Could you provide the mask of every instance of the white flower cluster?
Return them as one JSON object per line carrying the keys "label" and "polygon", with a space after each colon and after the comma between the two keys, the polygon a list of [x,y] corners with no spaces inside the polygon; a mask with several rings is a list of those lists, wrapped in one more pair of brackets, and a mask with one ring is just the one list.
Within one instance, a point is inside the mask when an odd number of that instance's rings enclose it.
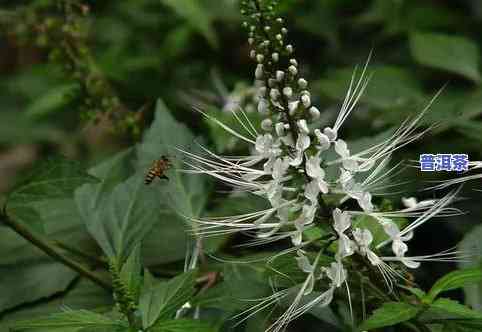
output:
{"label": "white flower cluster", "polygon": [[[251,17],[258,23],[251,25],[244,23],[250,32],[249,41],[253,48],[251,55],[258,63],[254,74],[259,88],[258,112],[265,117],[261,125],[262,132],[258,131],[243,112],[233,113],[247,133],[236,132],[216,119],[210,118],[236,137],[253,145],[252,154],[244,157],[221,157],[207,150],[207,157],[183,151],[190,159],[190,172],[207,174],[225,182],[239,191],[248,192],[266,198],[270,206],[264,210],[225,218],[191,219],[201,225],[200,235],[214,235],[242,231],[254,234],[254,243],[266,243],[290,237],[292,246],[291,252],[296,251],[298,267],[308,275],[290,308],[269,329],[277,332],[290,321],[312,307],[330,304],[335,289],[346,283],[348,273],[344,263],[348,257],[356,254],[378,269],[389,287],[401,273],[386,262],[400,262],[410,268],[417,268],[422,261],[435,260],[447,261],[458,257],[458,252],[444,252],[430,256],[407,257],[407,242],[411,239],[414,230],[432,217],[458,214],[458,210],[447,207],[454,199],[456,192],[452,192],[442,199],[418,202],[412,198],[403,201],[407,208],[389,212],[377,211],[371,197],[387,186],[383,182],[393,175],[396,166],[387,170],[390,157],[393,152],[419,138],[424,132],[418,130],[417,123],[431,104],[413,119],[405,121],[387,140],[356,153],[351,152],[347,142],[340,138],[340,130],[361,97],[369,81],[366,75],[368,60],[359,77],[356,69],[334,125],[319,128],[315,125],[321,113],[312,103],[307,80],[301,77],[298,62],[292,55],[294,46],[285,44],[286,29],[281,18],[271,20],[272,25],[260,26],[260,22],[266,23],[261,12],[254,12]],[[311,241],[304,240],[304,231],[315,226],[316,222],[327,223],[332,227],[337,249],[334,260],[329,266],[320,266],[318,257],[312,263],[303,248]],[[387,240],[374,244],[374,236],[368,227],[355,227],[353,221],[359,216],[366,216],[385,231]],[[306,305],[299,307],[301,297],[311,294],[316,280],[328,279],[328,289]],[[328,207],[323,197],[330,194],[342,195],[338,207]],[[339,209],[343,202],[354,199],[361,209],[355,211]],[[397,218],[417,218],[403,229],[396,222]],[[379,251],[389,243],[394,256],[379,256]],[[336,178],[327,179],[327,168],[335,168]],[[282,58],[287,60],[283,67]]]}

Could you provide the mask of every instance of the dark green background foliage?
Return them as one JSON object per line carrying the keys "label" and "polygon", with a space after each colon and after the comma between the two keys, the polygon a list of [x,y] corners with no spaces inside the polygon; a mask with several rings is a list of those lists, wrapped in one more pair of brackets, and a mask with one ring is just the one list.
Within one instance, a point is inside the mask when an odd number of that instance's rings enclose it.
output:
{"label": "dark green background foliage", "polygon": [[[222,119],[232,121],[222,108],[233,98],[249,99],[254,70],[237,4],[235,0],[198,0],[0,1],[0,74],[0,193],[10,215],[44,236],[101,259],[86,262],[102,276],[105,270],[101,248],[108,257],[126,261],[133,249],[155,277],[166,279],[182,272],[186,248],[190,246],[188,227],[172,207],[188,216],[235,214],[262,202],[226,195],[225,188],[202,179],[173,173],[168,184],[144,188],[142,178],[151,161],[162,153],[171,155],[175,167],[182,167],[173,145],[194,150],[198,141],[222,153],[237,154],[247,149],[205,120],[191,106],[197,106]],[[425,119],[427,124],[437,122],[437,126],[421,140],[396,153],[395,159],[416,160],[420,153],[468,153],[471,160],[482,160],[482,2],[478,0],[371,0],[285,0],[281,6],[303,75],[311,82],[312,96],[322,112],[322,122],[331,123],[335,118],[355,64],[363,64],[372,49],[374,54],[369,69],[374,75],[360,105],[344,127],[342,135],[358,148],[381,139],[404,119],[422,109],[439,89],[446,86]],[[0,332],[6,331],[10,322],[58,311],[62,305],[75,309],[105,309],[112,305],[111,295],[30,245],[8,228],[0,225]],[[165,280],[145,280],[139,305],[149,307],[141,321],[149,326],[162,318],[165,323],[154,331],[213,331],[225,318],[246,307],[245,303],[233,299],[262,297],[270,293],[266,280],[270,272],[254,263],[248,266],[215,263],[211,268],[223,272],[224,281],[194,301],[207,307],[213,324],[204,326],[191,321],[168,321],[172,314],[172,296],[187,296],[169,293]],[[463,267],[478,267],[481,250],[482,222],[481,181],[465,185],[459,207],[471,213],[426,224],[418,231],[410,247],[414,254],[428,254],[455,246],[477,251],[473,262]],[[463,290],[460,285],[440,287],[437,292],[451,290],[445,298],[435,299],[430,310],[436,311],[438,305],[458,317],[479,318],[475,312],[466,312],[455,300],[482,311],[482,284],[468,286]],[[289,330],[318,331],[325,326],[343,328],[341,318],[348,308],[339,302],[333,311],[316,312],[294,323]],[[398,178],[405,183],[403,195],[430,199],[432,192],[420,191],[429,181],[447,178],[446,174],[421,175],[417,169],[408,167]],[[428,263],[414,273],[419,287],[428,291],[438,278],[458,267],[453,263]],[[209,241],[205,248],[221,256],[257,256],[260,252],[236,248],[242,237]],[[378,310],[407,314],[406,320],[418,314],[418,309],[407,304],[388,303]],[[262,331],[266,313],[260,313],[235,328],[240,331]],[[103,327],[122,330],[122,325],[90,316]],[[365,328],[378,327],[376,315],[364,323]],[[388,198],[397,206],[402,194],[393,192]],[[479,327],[459,324],[461,331],[479,331]],[[65,248],[65,255],[81,260],[73,251]],[[141,248],[135,248],[138,239],[147,235]],[[165,195],[171,204],[157,200],[158,195]],[[65,321],[82,320],[66,313]],[[25,189],[25,180],[37,185]],[[79,163],[64,161],[62,155]],[[70,2],[70,11],[61,6]],[[266,253],[280,248],[265,248]]]}

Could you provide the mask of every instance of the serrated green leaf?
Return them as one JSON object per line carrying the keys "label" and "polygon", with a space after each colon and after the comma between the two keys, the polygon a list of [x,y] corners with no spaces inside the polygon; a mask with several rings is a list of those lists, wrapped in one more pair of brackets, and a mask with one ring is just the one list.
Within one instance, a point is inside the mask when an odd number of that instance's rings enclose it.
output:
{"label": "serrated green leaf", "polygon": [[220,329],[214,327],[207,323],[199,320],[185,319],[178,319],[174,320],[164,320],[153,326],[148,331],[155,332],[185,332],[189,331],[196,332],[215,332]]}
{"label": "serrated green leaf", "polygon": [[[10,329],[16,322],[28,319],[44,317],[50,314],[54,314],[60,312],[63,308],[67,307],[73,310],[79,310],[84,309],[106,312],[111,310],[113,303],[112,295],[111,294],[89,280],[82,279],[61,295],[54,298],[42,301],[38,301],[35,305],[25,306],[7,313],[3,315],[0,321],[0,332],[10,332]],[[47,332],[51,330],[47,329],[41,332]]]}
{"label": "serrated green leaf", "polygon": [[428,293],[424,300],[429,303],[433,302],[438,295],[443,292],[463,287],[468,284],[478,282],[482,280],[482,270],[478,268],[474,268],[470,269],[466,269],[454,271],[444,276],[438,280],[432,287]]}
{"label": "serrated green leaf", "polygon": [[446,70],[466,77],[478,83],[481,78],[479,68],[479,59],[480,55],[478,46],[470,39],[460,36],[456,36],[432,33],[415,33],[410,36],[410,44],[412,55],[416,61],[423,65],[438,69]]}
{"label": "serrated green leaf", "polygon": [[144,262],[148,265],[152,265],[184,259],[188,238],[186,234],[190,230],[181,216],[197,217],[202,214],[209,196],[210,187],[206,177],[200,176],[183,174],[178,170],[186,167],[183,154],[175,149],[179,148],[190,151],[195,142],[195,137],[186,126],[175,120],[163,102],[158,100],[154,122],[146,132],[142,142],[137,148],[138,168],[147,172],[153,161],[157,159],[162,155],[168,155],[173,165],[166,173],[170,180],[157,181],[150,185],[158,191],[157,195],[165,206],[162,211],[163,215],[162,222],[155,226],[146,239],[143,249]]}
{"label": "serrated green leaf", "polygon": [[168,281],[164,282],[157,282],[153,281],[149,273],[146,273],[145,281],[140,295],[139,308],[142,314],[142,319],[143,327],[147,328],[159,321],[171,318],[185,303],[189,301],[194,294],[195,290],[195,271],[187,272],[175,277]]}
{"label": "serrated green leaf", "polygon": [[[65,290],[77,274],[72,270],[61,264],[56,262],[13,231],[8,229],[3,229],[0,233],[0,249],[3,254],[0,258],[0,286],[2,293],[0,300],[0,311],[7,308],[11,308],[23,303],[33,302]],[[99,255],[98,250],[86,229],[72,199],[64,200],[49,200],[39,203],[35,207],[39,214],[46,236],[52,241],[60,241],[68,244],[76,249],[94,256]]]}
{"label": "serrated green leaf", "polygon": [[[474,227],[471,231],[467,233],[459,245],[459,250],[466,252],[470,252],[474,254],[474,257],[469,261],[463,261],[459,263],[459,268],[473,268],[480,267],[482,260],[482,243],[480,240],[482,237],[482,224]],[[464,286],[465,303],[473,308],[477,310],[482,310],[482,282],[478,282],[476,283],[468,284]]]}
{"label": "serrated green leaf", "polygon": [[461,319],[480,320],[482,325],[482,313],[473,310],[466,306],[461,304],[456,301],[446,298],[439,298],[432,303],[429,307],[420,317],[420,321],[439,321],[457,319]]}
{"label": "serrated green leaf", "polygon": [[[79,215],[72,198],[74,189],[83,183],[98,182],[95,178],[86,173],[78,163],[62,159],[44,161],[22,182],[10,193],[7,202],[7,212],[10,218],[22,223],[33,232],[41,232],[52,241],[60,240],[70,244],[79,250],[96,254],[94,246]],[[0,286],[2,293],[0,300],[0,311],[5,309],[44,298],[65,290],[77,275],[73,270],[53,260],[31,244],[9,229],[4,229],[0,234],[0,248],[3,254],[0,260]]]}
{"label": "serrated green leaf", "polygon": [[203,35],[213,48],[218,48],[218,42],[216,34],[211,25],[212,18],[209,12],[201,6],[199,1],[185,0],[160,0],[163,4],[173,9],[179,16],[183,17],[192,28]]}
{"label": "serrated green leaf", "polygon": [[478,320],[451,320],[446,322],[442,331],[443,332],[480,332],[482,328],[482,321]]}
{"label": "serrated green leaf", "polygon": [[127,287],[130,293],[134,295],[137,301],[142,281],[141,273],[142,269],[141,258],[140,245],[137,245],[129,256],[125,263],[122,267],[120,273],[120,277],[122,281]]}
{"label": "serrated green leaf", "polygon": [[369,318],[362,323],[359,328],[360,331],[374,329],[388,326],[392,326],[409,320],[415,317],[421,309],[412,305],[404,303],[398,302],[388,302],[383,304],[380,308],[376,309]]}
{"label": "serrated green leaf", "polygon": [[28,225],[35,225],[37,230],[43,230],[43,225],[39,224],[39,214],[36,210],[35,205],[49,200],[66,198],[71,197],[75,189],[86,183],[94,183],[98,180],[87,173],[83,167],[78,162],[61,158],[51,159],[39,163],[29,175],[8,194],[6,204],[6,211],[9,216],[23,222]]}
{"label": "serrated green leaf", "polygon": [[120,328],[126,327],[126,322],[114,320],[111,318],[91,311],[83,310],[74,311],[69,310],[62,313],[53,314],[47,317],[34,319],[18,322],[12,327],[12,331],[23,331],[43,329],[47,329],[55,331],[63,331],[67,329],[74,331],[78,331],[87,328],[91,329],[104,328],[110,328],[113,332]]}
{"label": "serrated green leaf", "polygon": [[190,131],[185,125],[175,120],[163,102],[159,100],[156,107],[155,119],[151,127],[145,133],[142,143],[137,147],[138,167],[144,170],[148,170],[154,160],[156,160],[162,155],[168,155],[173,166],[166,174],[170,180],[161,182],[157,182],[152,186],[159,190],[161,195],[165,195],[165,199],[174,210],[179,212],[188,217],[198,217],[206,204],[208,187],[205,177],[199,176],[188,176],[179,172],[179,169],[186,168],[182,161],[185,159],[182,153],[176,150],[177,148],[191,151],[196,144],[194,135]]}
{"label": "serrated green leaf", "polygon": [[76,193],[76,201],[89,231],[109,258],[123,262],[133,250],[151,230],[155,223],[159,222],[161,217],[158,193],[155,189],[144,184],[144,174],[137,174],[116,186],[112,191],[97,200],[95,196],[102,184],[92,185],[86,185],[78,189]]}
{"label": "serrated green leaf", "polygon": [[76,188],[86,183],[95,183],[99,181],[93,176],[87,173],[85,169],[79,162],[62,158],[52,158],[39,163],[27,178],[19,184],[8,194],[7,205],[14,203],[18,204],[42,200],[62,198],[66,196],[72,195]]}

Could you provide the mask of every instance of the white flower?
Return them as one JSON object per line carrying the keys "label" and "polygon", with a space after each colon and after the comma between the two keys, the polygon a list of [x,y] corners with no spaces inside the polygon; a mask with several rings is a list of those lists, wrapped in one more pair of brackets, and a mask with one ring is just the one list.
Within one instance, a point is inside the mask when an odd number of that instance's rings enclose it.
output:
{"label": "white flower", "polygon": [[325,171],[321,168],[321,159],[317,154],[316,156],[312,156],[307,158],[306,163],[306,170],[307,174],[310,178],[314,179],[320,191],[325,194],[328,193],[328,185],[324,180],[325,175]]}
{"label": "white flower", "polygon": [[334,287],[338,288],[339,287],[345,282],[347,274],[345,269],[344,268],[342,263],[337,261],[332,263],[331,264],[329,268],[323,268],[323,270],[331,281],[331,286]]}
{"label": "white flower", "polygon": [[314,180],[310,182],[305,186],[304,196],[313,204],[317,204],[318,200],[318,196],[320,192],[320,188],[318,184],[318,181]]}
{"label": "white flower", "polygon": [[273,179],[278,180],[280,180],[286,173],[289,167],[289,160],[286,158],[279,158],[274,162],[272,174]]}
{"label": "white flower", "polygon": [[339,238],[338,241],[338,255],[340,259],[352,255],[354,252],[354,247],[353,243],[349,238],[349,237],[343,233],[351,227],[351,218],[350,214],[346,212],[342,212],[340,209],[336,208],[333,212],[334,226],[333,226]]}
{"label": "white flower", "polygon": [[302,250],[297,250],[297,257],[295,258],[298,264],[298,266],[303,272],[308,273],[313,273],[314,271],[314,265],[310,263],[309,259],[308,258],[304,253]]}
{"label": "white flower", "polygon": [[331,128],[329,127],[325,127],[327,128],[324,128],[323,132],[328,138],[331,142],[334,142],[337,138],[337,132]]}
{"label": "white flower", "polygon": [[355,241],[358,246],[358,251],[362,256],[366,256],[372,265],[379,265],[381,261],[379,257],[370,249],[370,245],[373,240],[373,236],[371,232],[367,229],[357,228],[353,230],[353,236]]}
{"label": "white flower", "polygon": [[296,142],[295,149],[296,149],[295,154],[295,156],[291,158],[291,160],[290,165],[295,167],[300,166],[303,160],[304,151],[310,147],[311,141],[310,136],[304,133],[299,133],[298,138]]}
{"label": "white flower", "polygon": [[304,134],[309,134],[310,132],[309,127],[308,129],[307,121],[304,119],[302,119],[297,122],[299,130]]}
{"label": "white flower", "polygon": [[314,132],[319,144],[317,147],[320,152],[322,152],[329,149],[331,144],[330,141],[330,139],[318,129],[315,129]]}
{"label": "white flower", "polygon": [[293,245],[298,246],[302,243],[302,234],[306,227],[307,226],[313,223],[317,209],[317,205],[309,204],[303,204],[302,211],[299,216],[294,222],[295,228],[296,226],[296,231],[292,232],[291,235]]}
{"label": "white flower", "polygon": [[352,198],[357,200],[358,204],[364,211],[369,212],[373,211],[374,207],[371,201],[372,195],[368,192],[364,190],[360,184],[356,183],[351,172],[347,171],[341,168],[341,174],[339,180],[342,187],[343,192]]}
{"label": "white flower", "polygon": [[386,233],[392,241],[392,250],[396,257],[400,258],[400,261],[408,267],[411,268],[415,268],[419,267],[420,263],[416,262],[404,257],[406,252],[408,251],[408,246],[404,243],[410,240],[413,236],[413,232],[410,232],[404,235],[399,234],[401,233],[398,227],[395,223],[391,222],[384,222],[383,226]]}

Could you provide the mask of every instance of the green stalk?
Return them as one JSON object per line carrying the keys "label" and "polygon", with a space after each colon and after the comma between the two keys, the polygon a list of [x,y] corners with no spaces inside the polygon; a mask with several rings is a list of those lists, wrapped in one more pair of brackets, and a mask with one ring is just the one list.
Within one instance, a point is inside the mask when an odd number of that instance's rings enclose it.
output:
{"label": "green stalk", "polygon": [[4,208],[1,214],[2,222],[13,230],[23,238],[41,250],[53,259],[61,263],[70,268],[84,277],[92,281],[106,290],[110,292],[112,291],[112,287],[109,282],[107,282],[83,265],[71,259],[56,249],[58,248],[52,244],[46,239],[32,232],[24,225],[10,218],[7,214]]}

